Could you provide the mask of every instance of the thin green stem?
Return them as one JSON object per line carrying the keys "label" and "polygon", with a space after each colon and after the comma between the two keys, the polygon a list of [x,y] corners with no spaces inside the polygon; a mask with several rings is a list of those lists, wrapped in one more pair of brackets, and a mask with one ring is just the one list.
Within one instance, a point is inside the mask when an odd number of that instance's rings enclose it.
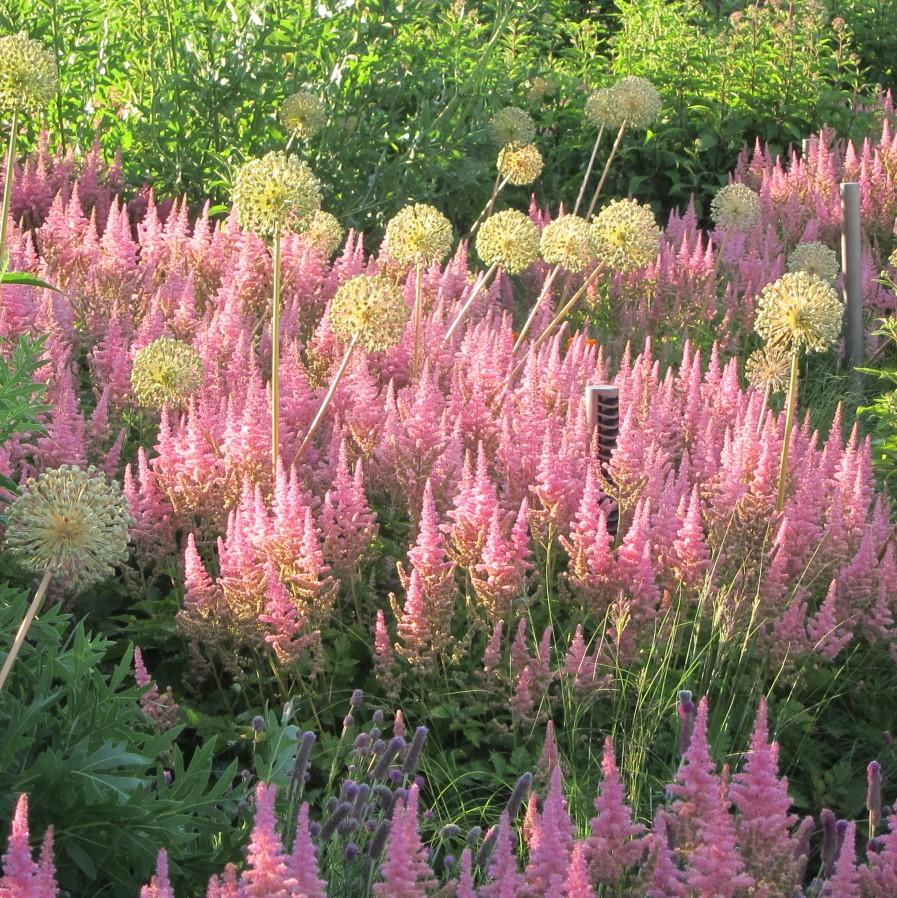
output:
{"label": "thin green stem", "polygon": [[791,434],[794,418],[797,398],[799,359],[797,349],[792,351],[789,385],[786,403],[786,413],[785,430],[783,440],[776,506],[776,511],[781,512],[784,506],[785,493],[787,477],[787,467],[790,445]]}
{"label": "thin green stem", "polygon": [[491,214],[498,196],[500,193],[509,182],[509,177],[500,180],[500,172],[496,177],[492,193],[488,202],[471,227],[469,236],[473,237],[479,227]]}
{"label": "thin green stem", "polygon": [[593,212],[599,196],[603,188],[611,166],[617,153],[628,123],[625,119],[620,127],[609,155],[607,159],[597,186],[585,216],[586,220],[590,218]]}
{"label": "thin green stem", "polygon": [[422,267],[420,258],[416,260],[415,275],[415,294],[413,318],[414,340],[413,347],[412,370],[412,378],[416,379],[419,368],[422,311],[421,306],[421,289]]}
{"label": "thin green stem", "polygon": [[481,275],[475,284],[470,294],[446,333],[443,338],[443,344],[448,343],[451,339],[455,331],[468,312],[474,300],[484,288],[490,278],[498,268],[498,263],[493,263],[486,272]]}
{"label": "thin green stem", "polygon": [[0,211],[0,270],[5,270],[7,264],[8,254],[6,244],[8,221],[10,211],[16,139],[17,135],[18,117],[17,112],[13,111],[10,126],[10,131],[7,152],[2,207]]}
{"label": "thin green stem", "polygon": [[560,265],[555,265],[549,272],[543,284],[540,294],[536,300],[518,336],[513,349],[515,355],[528,334],[540,306],[550,290],[552,284],[560,269]]}
{"label": "thin green stem", "polygon": [[604,132],[604,126],[603,123],[599,129],[598,134],[594,143],[588,165],[582,181],[581,185],[572,214],[576,215],[582,203],[587,185],[593,169],[598,148]]}
{"label": "thin green stem", "polygon": [[8,654],[0,671],[0,693],[3,688],[21,648],[30,627],[36,614],[39,609],[50,582],[51,573],[48,568],[44,573],[33,599],[20,625]]}
{"label": "thin green stem", "polygon": [[279,377],[280,343],[281,265],[281,229],[277,227],[274,232],[273,243],[273,287],[271,329],[272,350],[271,361],[271,418],[272,440],[272,475],[276,476],[277,463],[279,451]]}

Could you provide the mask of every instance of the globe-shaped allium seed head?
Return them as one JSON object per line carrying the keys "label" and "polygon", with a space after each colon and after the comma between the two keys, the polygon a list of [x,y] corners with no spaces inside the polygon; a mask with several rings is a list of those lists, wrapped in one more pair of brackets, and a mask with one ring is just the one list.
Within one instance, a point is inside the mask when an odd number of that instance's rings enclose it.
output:
{"label": "globe-shaped allium seed head", "polygon": [[342,246],[344,235],[344,229],[336,217],[327,211],[317,210],[308,228],[303,235],[303,239],[318,250],[324,256],[329,258]]}
{"label": "globe-shaped allium seed head", "polygon": [[25,483],[21,494],[8,509],[6,539],[8,549],[28,569],[39,574],[47,570],[77,591],[112,574],[115,566],[127,560],[128,530],[131,520],[119,486],[91,466],[85,471],[68,465],[44,472]]}
{"label": "globe-shaped allium seed head", "polygon": [[585,219],[574,215],[565,215],[548,223],[541,232],[541,253],[544,260],[549,264],[562,266],[566,270],[572,272],[582,271],[589,263],[593,257],[590,240],[590,228]]}
{"label": "globe-shaped allium seed head", "polygon": [[401,289],[392,281],[381,276],[360,275],[351,278],[338,289],[331,304],[330,313],[331,327],[335,335],[347,341],[356,336],[361,344],[370,351],[383,351],[399,343],[403,335],[408,318],[409,311]]}
{"label": "globe-shaped allium seed head", "polygon": [[658,252],[661,233],[651,208],[632,199],[614,200],[594,217],[590,226],[590,243],[595,256],[610,270],[626,274],[645,267],[655,260]]}
{"label": "globe-shaped allium seed head", "polygon": [[766,346],[755,351],[748,357],[745,368],[747,380],[753,387],[761,391],[775,393],[784,391],[788,384],[790,369],[790,355],[778,347]]}
{"label": "globe-shaped allium seed head", "polygon": [[264,156],[248,161],[238,172],[233,189],[233,201],[240,226],[263,237],[271,237],[278,231],[300,233],[309,226],[321,203],[320,184],[307,165],[295,157],[279,152],[270,152]]}
{"label": "globe-shaped allium seed head", "polygon": [[620,122],[614,103],[611,88],[602,88],[592,92],[585,103],[585,116],[591,123],[597,127],[619,126]]}
{"label": "globe-shaped allium seed head", "polygon": [[812,274],[829,283],[834,283],[840,270],[837,254],[827,246],[818,242],[809,242],[799,244],[788,257],[788,271],[803,271]]}
{"label": "globe-shaped allium seed head", "polygon": [[610,105],[612,124],[619,125],[625,121],[628,127],[641,130],[650,127],[660,115],[662,104],[660,94],[651,82],[644,78],[636,76],[627,76],[610,88]]}
{"label": "globe-shaped allium seed head", "polygon": [[304,90],[295,92],[283,101],[280,111],[280,119],[287,131],[298,139],[307,140],[311,138],[321,130],[327,124],[327,116],[323,103],[315,94]]}
{"label": "globe-shaped allium seed head", "polygon": [[541,76],[535,76],[529,83],[527,90],[527,100],[534,105],[540,104],[545,97],[552,96],[556,89],[554,82]]}
{"label": "globe-shaped allium seed head", "polygon": [[759,195],[746,185],[739,183],[725,185],[716,194],[711,202],[711,215],[715,223],[726,230],[741,231],[749,229],[759,220],[761,213],[761,205]]}
{"label": "globe-shaped allium seed head", "polygon": [[896,248],[891,254],[888,259],[888,265],[897,270],[897,248]]}
{"label": "globe-shaped allium seed head", "polygon": [[131,381],[133,392],[141,406],[159,409],[167,406],[182,407],[190,397],[203,384],[203,364],[199,355],[188,343],[168,337],[160,337],[136,352],[132,368]]}
{"label": "globe-shaped allium seed head", "polygon": [[502,147],[498,154],[497,165],[499,173],[502,178],[506,178],[511,184],[519,186],[532,184],[541,174],[543,167],[543,159],[541,154],[534,144],[527,144],[511,143]]}
{"label": "globe-shaped allium seed head", "polygon": [[388,254],[397,261],[403,264],[418,263],[430,264],[441,261],[450,253],[453,237],[451,223],[441,212],[431,205],[423,204],[412,204],[402,208],[387,224],[384,241]]}
{"label": "globe-shaped allium seed head", "polygon": [[509,274],[519,274],[538,259],[540,246],[540,230],[528,216],[516,210],[506,210],[489,216],[480,228],[476,238],[476,247],[478,255],[485,264],[489,266],[496,264]]}
{"label": "globe-shaped allium seed head", "polygon": [[39,112],[49,103],[59,88],[58,73],[54,58],[39,42],[30,39],[23,33],[0,37],[0,109],[21,114],[31,114]]}
{"label": "globe-shaped allium seed head", "polygon": [[830,284],[815,276],[804,272],[789,272],[764,288],[758,300],[755,328],[768,345],[789,352],[823,352],[834,346],[840,336],[843,316],[843,305],[836,291]]}
{"label": "globe-shaped allium seed head", "polygon": [[535,124],[529,114],[520,108],[511,106],[499,110],[492,118],[489,125],[490,138],[499,146],[504,146],[511,143],[518,143],[527,144],[532,142],[535,136]]}

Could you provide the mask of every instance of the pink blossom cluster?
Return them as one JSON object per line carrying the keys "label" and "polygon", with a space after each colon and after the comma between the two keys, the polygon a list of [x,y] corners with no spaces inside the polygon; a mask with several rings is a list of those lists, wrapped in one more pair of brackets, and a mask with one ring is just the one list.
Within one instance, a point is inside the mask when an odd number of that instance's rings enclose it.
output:
{"label": "pink blossom cluster", "polygon": [[[506,809],[481,841],[469,833],[460,856],[433,853],[426,844],[419,806],[421,785],[414,783],[380,806],[381,820],[361,834],[309,822],[308,804],[300,807],[292,848],[287,848],[277,830],[274,786],[258,785],[255,795],[255,820],[242,871],[232,866],[209,882],[207,898],[327,898],[327,878],[359,880],[359,895],[369,894],[361,883],[367,878],[373,898],[420,898],[451,893],[460,898],[593,898],[600,892],[656,898],[743,898],[748,895],[775,898],[816,895],[840,898],[891,898],[897,885],[897,815],[892,815],[859,852],[857,824],[845,821],[823,826],[822,864],[818,875],[808,868],[815,822],[811,816],[800,820],[792,813],[787,780],[778,773],[778,745],[769,738],[766,705],[761,701],[747,754],[735,774],[714,762],[708,742],[706,698],[699,703],[687,747],[665,803],[656,810],[650,827],[633,820],[610,739],[605,740],[600,784],[587,834],[579,835],[567,809],[561,765],[553,765],[543,800],[532,793],[522,827],[523,845],[515,825],[516,808]],[[46,838],[40,864],[33,863],[28,842],[27,803],[23,795],[18,804],[0,887],[0,894],[22,898],[54,898],[58,893],[52,861],[52,836]],[[161,851],[155,873],[140,898],[174,898],[165,851]],[[439,838],[444,852],[462,835],[458,827],[445,827]],[[376,796],[353,783],[354,792],[342,791],[356,803]],[[328,867],[322,870],[318,857],[325,845],[333,846],[327,851]],[[440,889],[435,861],[450,879]]]}

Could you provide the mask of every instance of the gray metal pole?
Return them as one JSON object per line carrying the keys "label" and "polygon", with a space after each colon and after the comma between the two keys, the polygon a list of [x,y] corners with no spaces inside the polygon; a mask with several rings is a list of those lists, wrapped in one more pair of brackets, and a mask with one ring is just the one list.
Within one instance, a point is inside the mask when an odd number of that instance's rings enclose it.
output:
{"label": "gray metal pole", "polygon": [[864,364],[864,343],[865,339],[863,310],[860,196],[860,185],[855,182],[844,182],[840,186],[842,221],[842,240],[841,247],[845,309],[845,338],[846,360],[851,369],[851,388],[858,399],[862,383],[860,374],[855,369]]}

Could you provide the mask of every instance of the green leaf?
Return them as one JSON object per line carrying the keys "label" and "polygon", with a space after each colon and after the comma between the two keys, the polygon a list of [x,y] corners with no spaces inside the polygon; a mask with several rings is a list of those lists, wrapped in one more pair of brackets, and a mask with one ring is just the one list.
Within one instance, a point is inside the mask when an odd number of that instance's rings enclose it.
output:
{"label": "green leaf", "polygon": [[22,272],[5,272],[0,277],[0,283],[14,285],[29,286],[51,290],[58,293],[62,292],[57,288],[37,277],[31,274]]}

